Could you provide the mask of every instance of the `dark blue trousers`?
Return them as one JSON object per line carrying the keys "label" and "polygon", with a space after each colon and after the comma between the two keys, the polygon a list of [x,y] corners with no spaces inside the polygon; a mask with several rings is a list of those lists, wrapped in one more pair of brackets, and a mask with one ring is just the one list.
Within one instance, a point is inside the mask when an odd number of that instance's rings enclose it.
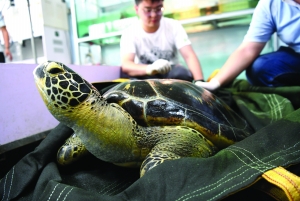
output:
{"label": "dark blue trousers", "polygon": [[288,47],[280,47],[277,51],[262,55],[257,58],[250,67],[247,68],[246,73],[247,78],[250,84],[257,86],[267,86],[271,87],[288,86],[300,86],[300,53],[297,53],[292,49]]}

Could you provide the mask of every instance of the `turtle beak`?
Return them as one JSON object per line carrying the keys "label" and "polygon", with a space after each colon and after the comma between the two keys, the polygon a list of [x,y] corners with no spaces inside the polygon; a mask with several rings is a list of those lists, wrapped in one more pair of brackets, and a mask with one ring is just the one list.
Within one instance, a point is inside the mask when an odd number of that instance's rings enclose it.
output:
{"label": "turtle beak", "polygon": [[48,63],[49,62],[44,62],[46,63],[43,63],[39,65],[34,69],[33,73],[35,80],[40,79],[45,77],[45,75],[44,70]]}
{"label": "turtle beak", "polygon": [[45,75],[44,70],[47,65],[48,62],[46,62],[39,65],[33,70],[33,74],[36,86],[42,98],[46,105],[50,104],[49,103],[49,97],[47,96],[43,86],[44,86],[43,82],[45,79]]}
{"label": "turtle beak", "polygon": [[37,82],[36,84],[36,88],[37,86],[38,91],[47,107],[48,107],[49,102],[50,103],[49,99],[51,98],[47,96],[44,91]]}

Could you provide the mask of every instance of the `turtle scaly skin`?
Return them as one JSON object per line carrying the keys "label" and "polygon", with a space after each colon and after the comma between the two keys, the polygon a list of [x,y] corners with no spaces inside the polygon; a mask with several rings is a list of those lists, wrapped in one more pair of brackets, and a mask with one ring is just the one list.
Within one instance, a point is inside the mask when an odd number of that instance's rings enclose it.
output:
{"label": "turtle scaly skin", "polygon": [[58,163],[62,165],[67,165],[75,161],[88,154],[89,153],[78,136],[75,134],[74,134],[69,138],[68,138],[63,146],[59,149],[57,159]]}
{"label": "turtle scaly skin", "polygon": [[[182,123],[176,123],[168,125],[166,123],[146,125],[141,126],[132,116],[132,115],[121,106],[114,102],[109,102],[98,92],[96,88],[82,78],[71,69],[63,64],[56,62],[45,62],[37,67],[34,71],[34,78],[39,91],[48,109],[57,120],[72,128],[77,136],[72,136],[61,148],[58,152],[58,162],[62,164],[67,164],[85,155],[87,151],[102,160],[122,166],[141,166],[141,176],[154,167],[166,160],[172,160],[184,157],[208,157],[216,153],[218,149],[214,144],[215,140],[219,145],[222,140],[227,144],[233,143],[237,140],[227,138],[225,134],[220,132],[213,135],[209,131],[204,134],[200,131],[195,129],[197,126],[191,127]],[[248,133],[242,132],[241,138],[247,137]],[[130,81],[126,88],[131,88]],[[210,136],[210,141],[206,138]]]}

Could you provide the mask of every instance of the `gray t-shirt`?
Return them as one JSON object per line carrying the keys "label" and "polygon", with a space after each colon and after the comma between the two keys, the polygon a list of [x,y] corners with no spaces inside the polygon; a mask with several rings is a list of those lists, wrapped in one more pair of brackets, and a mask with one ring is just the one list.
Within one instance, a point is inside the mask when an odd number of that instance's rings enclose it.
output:
{"label": "gray t-shirt", "polygon": [[143,30],[140,19],[137,21],[124,31],[121,38],[120,45],[121,57],[125,54],[131,53],[135,53],[135,63],[151,64],[158,59],[163,59],[167,60],[172,64],[178,64],[178,50],[183,47],[191,44],[186,32],[180,23],[176,20],[168,18],[162,17],[160,22],[160,26],[158,30],[153,33],[148,33]]}

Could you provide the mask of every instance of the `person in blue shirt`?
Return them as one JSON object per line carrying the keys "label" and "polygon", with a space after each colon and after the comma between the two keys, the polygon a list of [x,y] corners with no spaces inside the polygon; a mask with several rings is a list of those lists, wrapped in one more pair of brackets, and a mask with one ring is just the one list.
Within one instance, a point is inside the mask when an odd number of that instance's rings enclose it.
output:
{"label": "person in blue shirt", "polygon": [[[300,0],[260,0],[254,11],[252,20],[248,31],[242,43],[232,55],[228,59],[215,77],[208,82],[204,82],[198,81],[194,83],[199,86],[200,86],[212,91],[231,82],[234,79],[245,69],[247,78],[250,84],[257,86],[279,87],[280,86],[300,86]],[[277,51],[262,55],[259,55],[267,42],[276,31],[278,37],[288,46],[281,46]]]}
{"label": "person in blue shirt", "polygon": [[6,27],[3,16],[2,15],[1,10],[0,12],[0,29],[2,33],[4,42],[4,49],[1,45],[0,48],[0,63],[5,63],[5,56],[6,56],[10,59],[8,60],[12,60],[12,55],[10,51],[9,35],[7,30]]}

